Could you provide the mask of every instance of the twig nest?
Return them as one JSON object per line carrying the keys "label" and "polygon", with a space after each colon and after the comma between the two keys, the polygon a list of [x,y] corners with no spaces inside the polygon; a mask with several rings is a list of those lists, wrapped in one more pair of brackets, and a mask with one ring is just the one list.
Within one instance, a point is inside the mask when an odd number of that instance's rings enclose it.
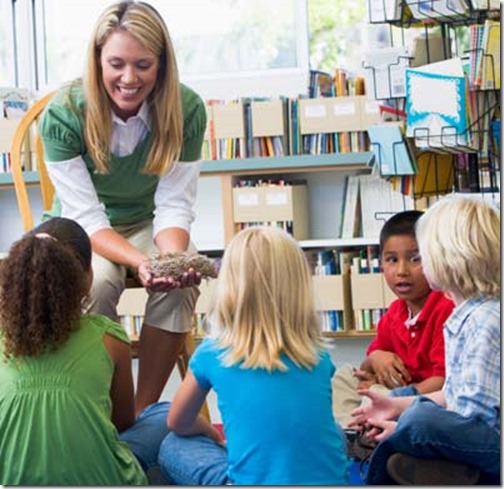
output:
{"label": "twig nest", "polygon": [[201,273],[202,278],[213,278],[217,277],[217,271],[215,261],[202,254],[187,252],[181,252],[177,253],[167,253],[163,255],[158,255],[150,260],[149,269],[150,273],[155,277],[173,277],[177,280],[181,278],[183,274],[192,268],[197,272]]}

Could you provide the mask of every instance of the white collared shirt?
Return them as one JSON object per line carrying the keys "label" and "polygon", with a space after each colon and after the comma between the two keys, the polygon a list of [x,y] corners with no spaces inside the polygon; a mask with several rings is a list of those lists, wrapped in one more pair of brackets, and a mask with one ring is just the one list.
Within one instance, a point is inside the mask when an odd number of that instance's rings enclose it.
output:
{"label": "white collared shirt", "polygon": [[[82,157],[78,156],[69,160],[47,163],[48,172],[57,189],[57,193],[62,205],[62,216],[75,220],[80,223],[90,236],[101,229],[111,228],[104,206],[99,200],[85,162]],[[201,166],[201,161],[180,163],[176,161],[170,171],[161,176],[154,197],[156,207],[153,223],[155,237],[159,231],[168,227],[180,227],[190,233],[190,227],[195,217],[193,207],[196,199],[197,181]],[[112,154],[122,157],[131,154],[150,132],[151,120],[146,101],[140,108],[138,114],[124,121],[112,112],[113,129],[110,148]]]}

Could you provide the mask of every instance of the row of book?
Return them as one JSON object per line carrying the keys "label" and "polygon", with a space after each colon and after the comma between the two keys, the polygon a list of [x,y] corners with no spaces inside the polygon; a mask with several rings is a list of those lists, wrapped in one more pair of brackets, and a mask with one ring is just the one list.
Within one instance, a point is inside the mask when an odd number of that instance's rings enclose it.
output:
{"label": "row of book", "polygon": [[393,187],[392,183],[375,175],[351,175],[346,177],[340,233],[340,238],[354,238],[358,237],[377,238],[385,221],[392,215],[398,212],[415,208],[414,198],[399,191]]}
{"label": "row of book", "polygon": [[500,47],[500,21],[492,20],[486,20],[484,24],[474,24],[470,26],[469,74],[469,81],[472,86],[486,90],[491,90],[500,89],[500,62],[501,58]]}
{"label": "row of book", "polygon": [[335,69],[334,75],[312,69],[309,75],[308,94],[295,97],[264,98],[244,97],[232,100],[221,100],[211,99],[206,102],[208,123],[203,150],[203,158],[208,160],[310,154],[344,153],[348,152],[367,151],[369,147],[366,133],[368,126],[381,120],[378,102],[365,98],[364,77],[350,77],[345,70]]}

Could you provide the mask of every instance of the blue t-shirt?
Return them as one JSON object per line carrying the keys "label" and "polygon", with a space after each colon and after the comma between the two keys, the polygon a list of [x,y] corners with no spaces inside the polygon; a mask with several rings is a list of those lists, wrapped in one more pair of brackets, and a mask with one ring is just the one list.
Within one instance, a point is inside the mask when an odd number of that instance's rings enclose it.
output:
{"label": "blue t-shirt", "polygon": [[263,369],[243,369],[238,366],[224,367],[219,357],[223,350],[217,350],[215,340],[206,338],[199,346],[191,358],[189,365],[201,388],[205,390],[213,388],[216,393],[226,435],[229,467],[228,474],[235,485],[347,485],[349,462],[346,455],[344,434],[334,420],[332,408],[331,379],[335,369],[327,352],[320,352],[320,362],[311,370],[298,367],[286,357],[282,359],[289,369],[285,372],[277,371],[269,372]]}

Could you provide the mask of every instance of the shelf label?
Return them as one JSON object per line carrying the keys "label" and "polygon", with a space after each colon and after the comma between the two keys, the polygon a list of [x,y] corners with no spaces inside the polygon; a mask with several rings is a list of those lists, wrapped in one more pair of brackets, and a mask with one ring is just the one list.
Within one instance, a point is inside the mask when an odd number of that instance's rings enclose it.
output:
{"label": "shelf label", "polygon": [[245,193],[240,193],[238,196],[238,205],[244,207],[258,206],[259,204],[259,197],[258,193],[254,192],[249,192]]}
{"label": "shelf label", "polygon": [[338,116],[347,115],[351,115],[356,113],[356,107],[354,102],[350,103],[341,103],[333,106],[334,111],[334,115]]}
{"label": "shelf label", "polygon": [[288,202],[288,196],[287,192],[267,192],[266,195],[266,204],[271,206],[278,205],[286,205]]}
{"label": "shelf label", "polygon": [[327,114],[325,105],[321,104],[310,104],[305,106],[305,117],[310,118],[319,118],[326,117],[326,113]]}

